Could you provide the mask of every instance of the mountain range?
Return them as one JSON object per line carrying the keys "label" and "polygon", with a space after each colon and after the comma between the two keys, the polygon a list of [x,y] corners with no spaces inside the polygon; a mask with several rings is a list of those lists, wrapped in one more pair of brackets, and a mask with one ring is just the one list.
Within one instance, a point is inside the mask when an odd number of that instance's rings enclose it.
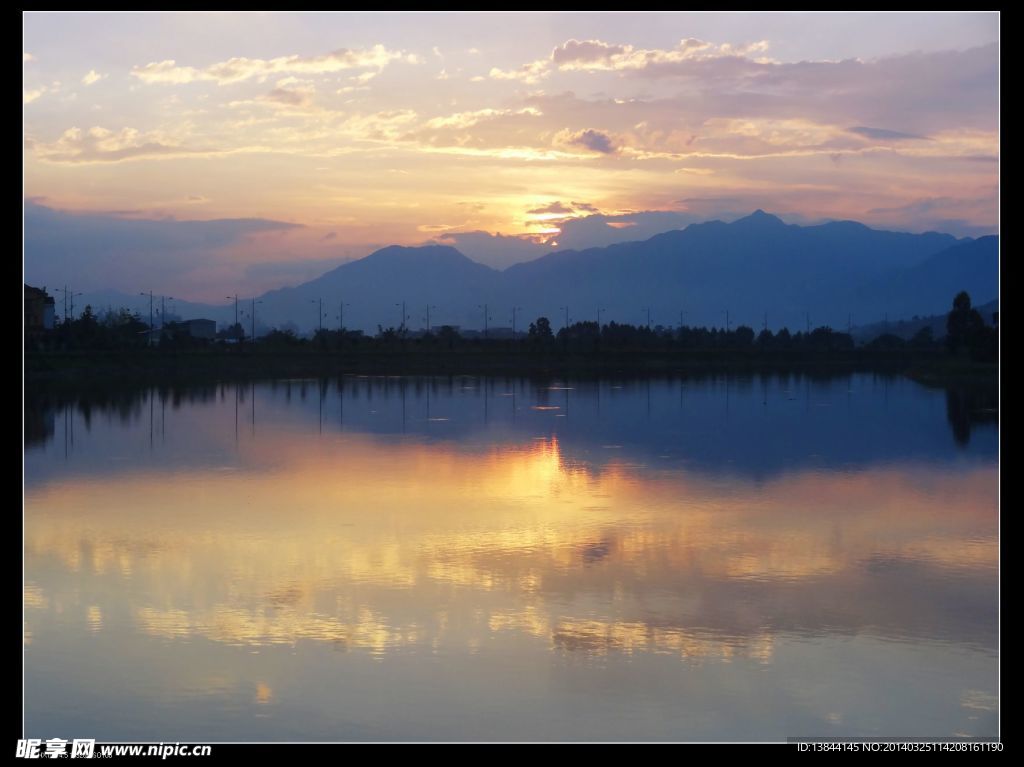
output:
{"label": "mountain range", "polygon": [[[555,330],[563,325],[567,308],[570,322],[597,319],[631,323],[673,326],[679,323],[724,327],[745,324],[759,329],[766,317],[769,328],[829,325],[836,328],[947,312],[957,291],[967,290],[977,306],[998,297],[998,237],[988,236],[973,239],[932,232],[917,234],[876,230],[849,220],[810,226],[791,225],[760,210],[729,224],[714,220],[659,234],[645,240],[582,250],[563,250],[500,271],[473,261],[451,246],[433,245],[418,247],[391,246],[342,265],[309,282],[256,296],[257,328],[290,327],[305,333],[319,326],[338,328],[342,301],[346,327],[372,332],[402,323],[414,330],[425,326],[429,304],[430,325],[452,324],[468,329],[483,329],[485,305],[489,327],[511,327],[515,306],[517,331],[539,316],[549,317]],[[106,292],[78,297],[75,307],[125,306],[148,317],[149,298]],[[175,301],[174,313],[185,318],[204,317],[227,323],[234,321],[235,305],[213,306]],[[240,301],[246,332],[251,327],[250,298]]]}

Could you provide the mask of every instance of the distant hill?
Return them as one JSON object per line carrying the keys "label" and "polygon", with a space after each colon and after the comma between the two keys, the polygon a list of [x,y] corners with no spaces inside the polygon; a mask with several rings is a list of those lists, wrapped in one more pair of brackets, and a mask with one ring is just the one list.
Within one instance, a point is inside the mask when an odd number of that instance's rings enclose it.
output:
{"label": "distant hill", "polygon": [[[359,260],[345,263],[312,281],[259,295],[258,324],[265,327],[292,323],[304,332],[318,327],[318,299],[323,299],[324,326],[337,328],[340,301],[345,301],[345,325],[369,331],[402,323],[401,302],[405,301],[407,325],[414,330],[424,326],[429,303],[431,325],[449,324],[482,329],[486,304],[491,326],[511,326],[514,306],[520,330],[538,316],[548,316],[556,330],[563,325],[567,306],[571,321],[596,320],[600,308],[602,322],[646,323],[648,307],[653,325],[677,326],[683,311],[686,324],[724,326],[728,309],[730,324],[760,327],[766,312],[769,326],[801,329],[808,323],[845,329],[849,320],[862,326],[888,315],[891,321],[946,312],[955,294],[965,288],[979,305],[996,299],[998,286],[998,238],[961,239],[938,233],[913,234],[875,230],[851,220],[802,228],[759,210],[730,224],[719,221],[694,224],[643,240],[578,251],[560,251],[498,271],[469,259],[450,246],[387,247]],[[233,306],[206,307],[192,304],[190,312],[223,322],[234,320]],[[148,298],[126,296],[129,306],[148,309]]]}
{"label": "distant hill", "polygon": [[[868,324],[854,327],[852,334],[856,342],[867,342],[883,334],[890,333],[907,341],[924,327],[931,327],[933,336],[937,340],[944,338],[947,334],[946,327],[948,312],[926,316],[913,316],[909,319],[899,319]],[[987,325],[994,326],[993,313],[998,311],[998,300],[994,300],[982,305],[972,307],[978,310]]]}

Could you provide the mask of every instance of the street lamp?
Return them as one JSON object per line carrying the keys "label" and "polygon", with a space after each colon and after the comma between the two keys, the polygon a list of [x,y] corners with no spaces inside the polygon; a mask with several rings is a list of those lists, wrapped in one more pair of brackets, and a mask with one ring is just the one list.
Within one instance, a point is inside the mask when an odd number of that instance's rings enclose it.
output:
{"label": "street lamp", "polygon": [[234,300],[235,306],[235,325],[239,324],[238,323],[238,298],[237,294],[234,296],[226,296],[226,298],[230,300]]}

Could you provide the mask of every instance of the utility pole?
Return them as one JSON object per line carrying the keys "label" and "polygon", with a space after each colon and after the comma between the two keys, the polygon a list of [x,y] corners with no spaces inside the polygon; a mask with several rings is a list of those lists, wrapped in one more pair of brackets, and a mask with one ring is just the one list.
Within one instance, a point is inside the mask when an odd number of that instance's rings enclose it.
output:
{"label": "utility pole", "polygon": [[649,330],[651,322],[650,317],[650,307],[646,307],[646,310],[647,320],[646,326]]}
{"label": "utility pole", "polygon": [[[141,296],[148,296],[150,300],[149,325],[150,331],[152,331],[154,326],[153,317],[153,294],[151,290],[149,293],[140,293]],[[73,311],[73,302],[72,304],[72,313]]]}
{"label": "utility pole", "polygon": [[173,300],[173,297],[161,296],[161,332],[164,328],[166,323],[165,314],[166,316],[165,303],[165,299],[170,298]]}
{"label": "utility pole", "polygon": [[598,308],[597,311],[597,325],[598,332],[600,335],[601,327],[601,314],[603,310],[602,308]]}
{"label": "utility pole", "polygon": [[252,300],[252,307],[251,318],[252,322],[251,331],[251,337],[254,341],[255,337],[255,333],[256,305],[264,303],[261,301],[256,301],[254,297]]}
{"label": "utility pole", "polygon": [[512,309],[512,333],[513,341],[516,337],[516,318],[517,312],[522,308],[514,306]]}
{"label": "utility pole", "polygon": [[809,312],[807,312],[806,315],[806,331],[809,336],[810,330],[810,323]]}
{"label": "utility pole", "polygon": [[235,318],[234,323],[236,327],[238,324],[238,298],[237,294],[234,296],[226,296],[226,298],[230,300],[234,300],[235,309],[234,310]]}
{"label": "utility pole", "polygon": [[568,330],[569,322],[569,306],[559,307],[564,310],[565,314],[565,321],[564,326],[566,330]]}
{"label": "utility pole", "polygon": [[848,315],[848,334],[852,334],[852,313]]}
{"label": "utility pole", "polygon": [[317,299],[311,299],[311,303],[318,303],[318,326],[320,332],[323,328],[322,322],[323,318],[322,303],[322,298]]}
{"label": "utility pole", "polygon": [[488,336],[488,304],[480,305],[477,307],[483,309],[484,317],[484,338],[486,339]]}
{"label": "utility pole", "polygon": [[765,312],[764,315],[763,327],[763,331],[767,331],[767,312]]}
{"label": "utility pole", "polygon": [[730,325],[729,310],[725,308],[724,313],[725,311],[726,321],[726,333],[730,332]]}
{"label": "utility pole", "polygon": [[344,306],[348,304],[340,300],[339,305],[339,331],[343,331],[344,329],[343,312],[344,314]]}
{"label": "utility pole", "polygon": [[680,315],[679,326],[680,330],[681,330],[684,324],[684,314],[685,314],[684,310],[680,310]]}

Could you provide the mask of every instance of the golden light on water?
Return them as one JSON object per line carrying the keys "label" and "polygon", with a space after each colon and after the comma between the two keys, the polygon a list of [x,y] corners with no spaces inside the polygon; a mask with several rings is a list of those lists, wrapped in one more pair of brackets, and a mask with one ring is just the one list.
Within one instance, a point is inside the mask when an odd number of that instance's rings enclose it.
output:
{"label": "golden light on water", "polygon": [[[275,470],[257,472],[188,471],[169,484],[163,475],[138,471],[121,476],[71,479],[29,493],[25,549],[30,573],[49,573],[46,583],[30,578],[24,593],[28,624],[56,607],[78,613],[93,632],[106,631],[110,602],[128,603],[133,630],[171,641],[198,637],[234,645],[292,644],[308,639],[381,653],[402,647],[454,642],[469,646],[510,630],[545,641],[553,648],[594,652],[670,651],[684,658],[769,657],[774,631],[800,629],[801,616],[792,626],[758,627],[733,610],[710,609],[705,600],[745,583],[777,598],[797,600],[805,584],[839,594],[864,588],[864,563],[879,559],[966,573],[992,571],[996,561],[993,469],[985,468],[949,476],[889,469],[833,474],[799,471],[760,484],[738,479],[727,483],[680,471],[644,473],[618,461],[596,469],[565,460],[556,437],[494,447],[480,454],[436,445],[383,445],[371,438],[350,437],[327,445],[286,438],[265,449],[285,458]],[[87,577],[98,592],[87,605],[68,577]],[[885,623],[887,616],[850,615],[843,619]]]}

